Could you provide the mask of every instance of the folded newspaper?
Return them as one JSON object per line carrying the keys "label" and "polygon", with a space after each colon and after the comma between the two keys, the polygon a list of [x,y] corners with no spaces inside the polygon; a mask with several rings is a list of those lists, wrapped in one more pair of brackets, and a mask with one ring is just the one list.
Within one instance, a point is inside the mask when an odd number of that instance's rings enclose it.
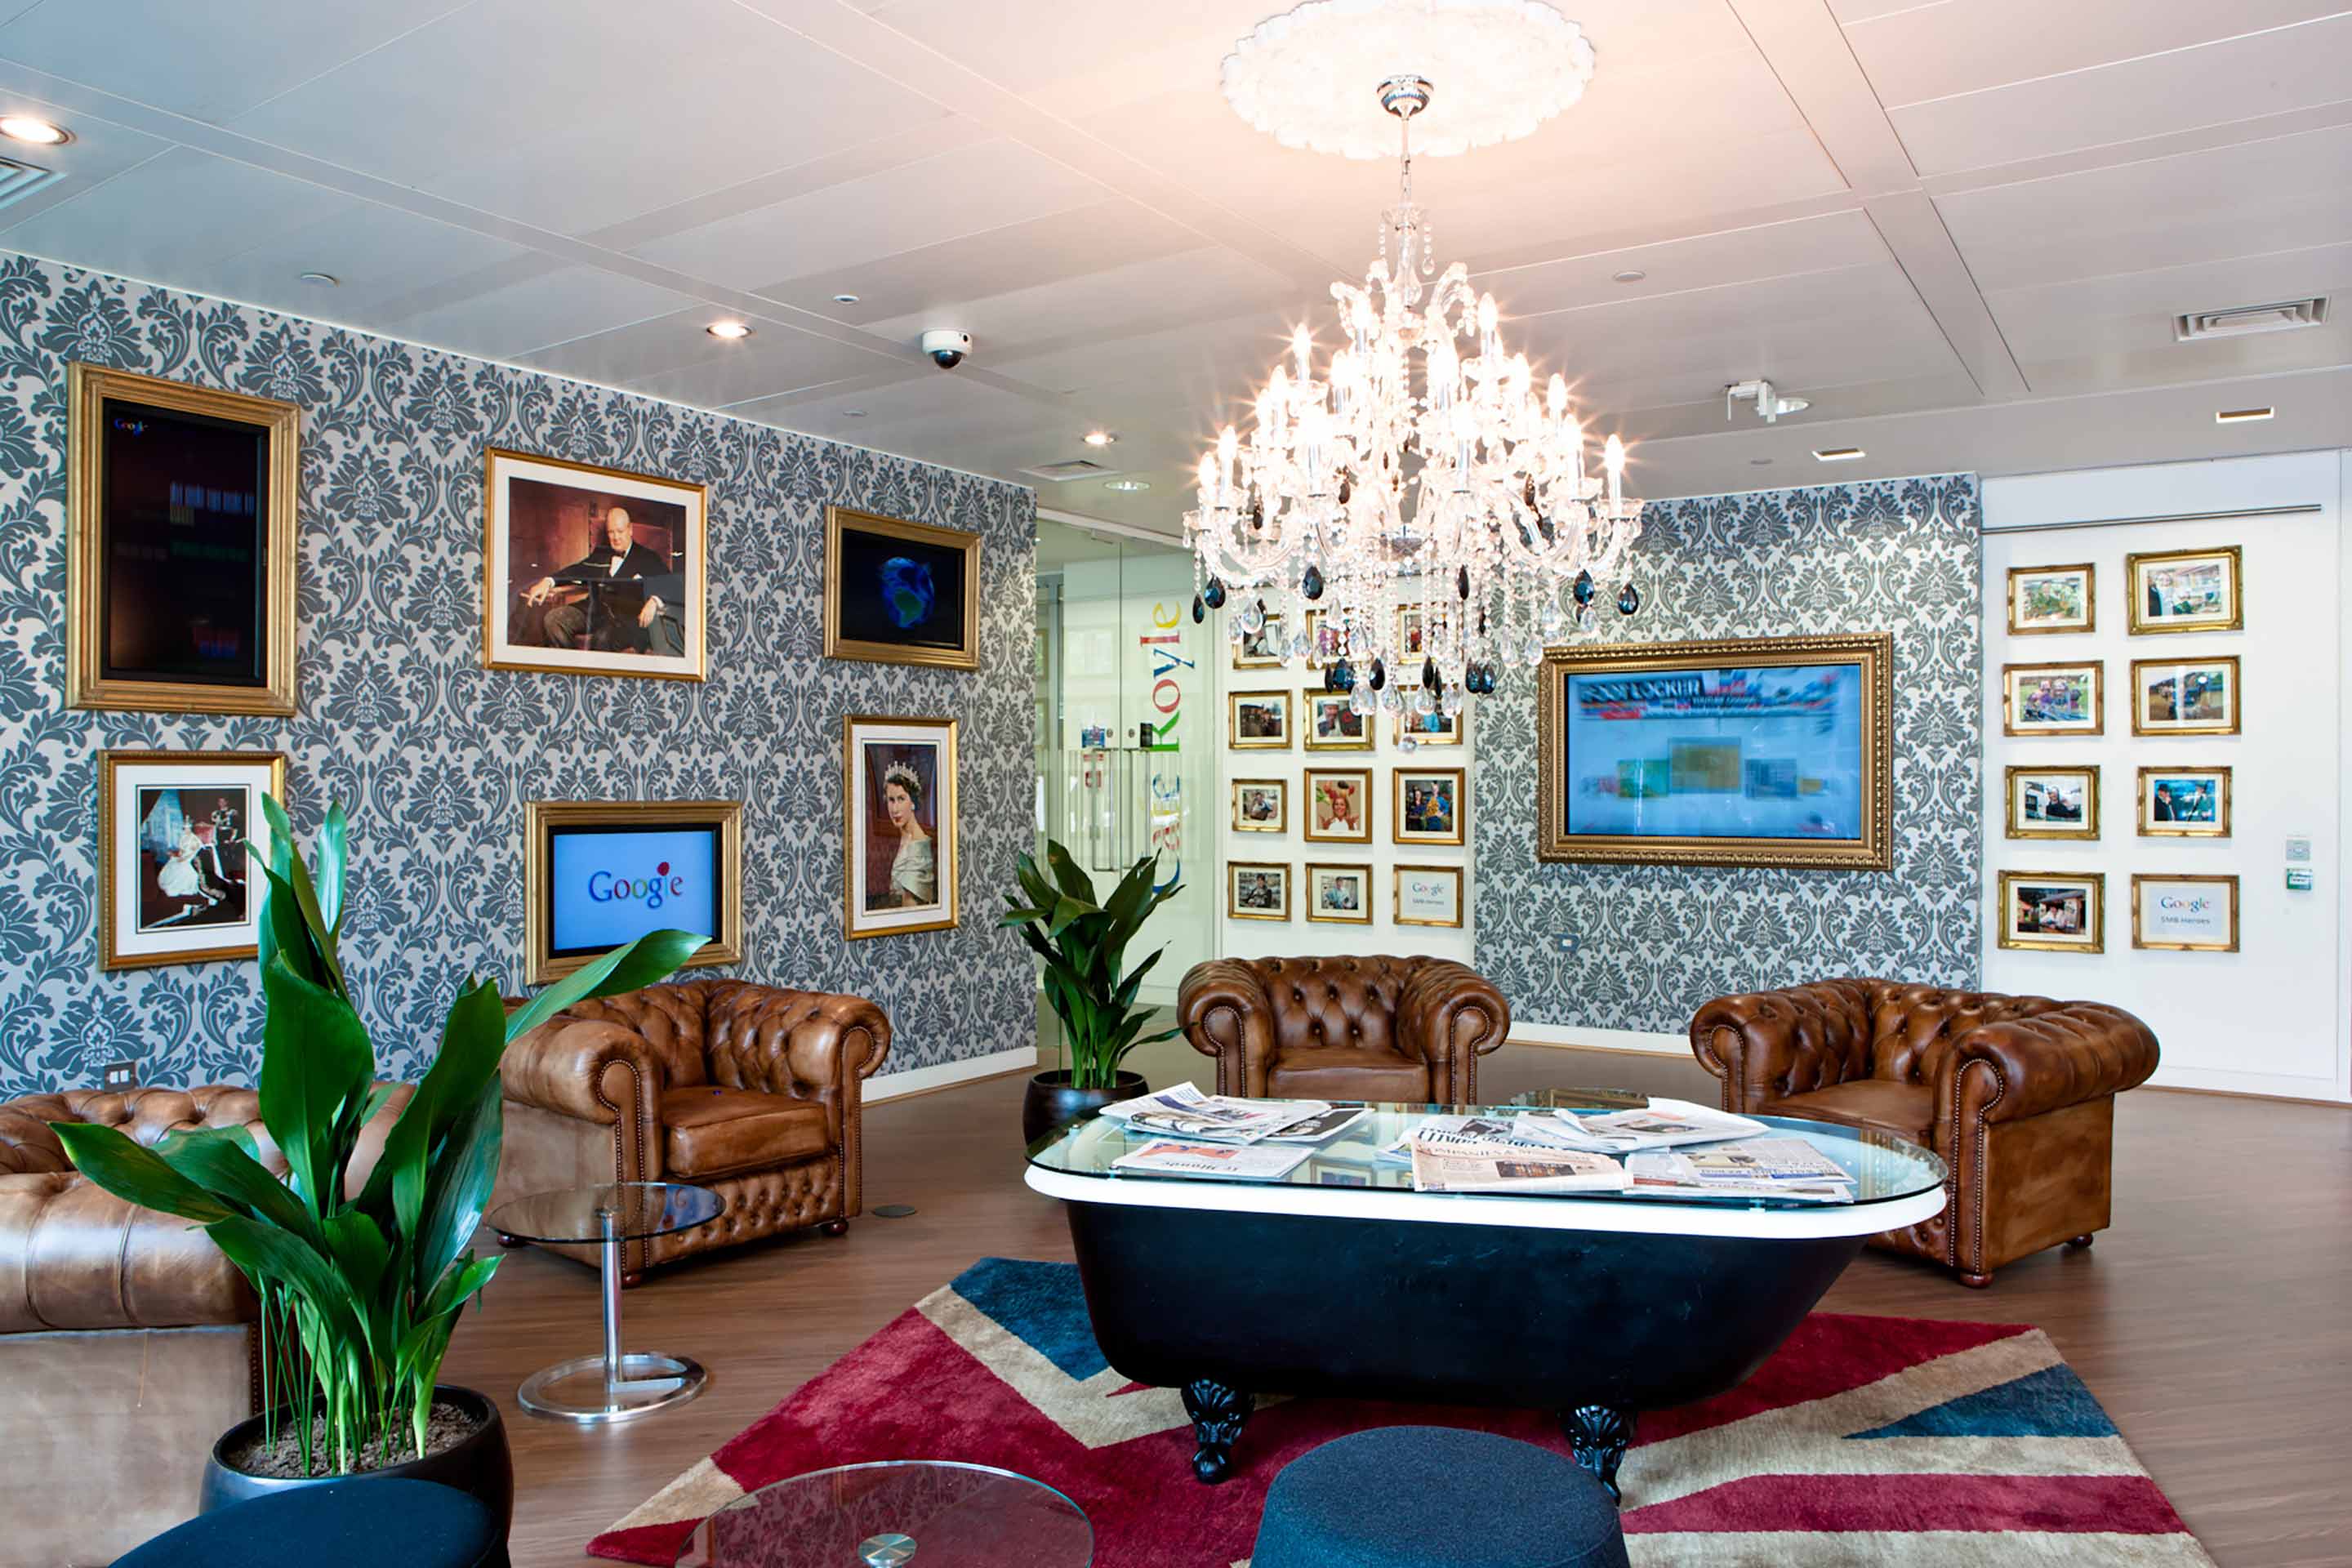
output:
{"label": "folded newspaper", "polygon": [[1711,1145],[1705,1148],[1636,1152],[1625,1157],[1633,1195],[1686,1197],[1698,1194],[1843,1204],[1854,1200],[1855,1177],[1802,1139],[1783,1137]]}
{"label": "folded newspaper", "polygon": [[1102,1116],[1122,1122],[1130,1135],[1155,1135],[1183,1140],[1248,1144],[1325,1115],[1334,1109],[1327,1102],[1317,1100],[1264,1100],[1207,1096],[1188,1082],[1103,1108]]}
{"label": "folded newspaper", "polygon": [[1153,1174],[1270,1181],[1283,1177],[1313,1154],[1312,1149],[1297,1146],[1273,1146],[1155,1140],[1112,1161],[1113,1171]]}
{"label": "folded newspaper", "polygon": [[1412,1146],[1413,1188],[1418,1192],[1444,1193],[1500,1192],[1559,1194],[1622,1192],[1630,1184],[1626,1170],[1606,1155],[1565,1149],[1538,1149],[1517,1143],[1495,1142],[1446,1144],[1420,1142]]}
{"label": "folded newspaper", "polygon": [[1751,1119],[1675,1100],[1653,1098],[1647,1109],[1581,1113],[1560,1110],[1549,1119],[1528,1118],[1529,1132],[1559,1139],[1565,1146],[1616,1154],[1761,1135],[1769,1131],[1764,1124]]}

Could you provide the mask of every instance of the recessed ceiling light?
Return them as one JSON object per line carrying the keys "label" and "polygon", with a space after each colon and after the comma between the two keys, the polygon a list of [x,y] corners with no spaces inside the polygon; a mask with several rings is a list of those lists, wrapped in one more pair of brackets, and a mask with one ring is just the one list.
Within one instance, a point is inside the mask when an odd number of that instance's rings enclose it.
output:
{"label": "recessed ceiling light", "polygon": [[1132,479],[1117,479],[1105,481],[1105,488],[1115,491],[1130,492],[1148,490],[1150,487],[1147,481]]}
{"label": "recessed ceiling light", "polygon": [[745,339],[752,335],[753,330],[750,325],[739,320],[728,319],[710,322],[705,329],[709,335],[722,340],[734,341]]}
{"label": "recessed ceiling light", "polygon": [[2215,417],[2217,424],[2230,424],[2267,420],[2274,417],[2274,409],[2270,406],[2221,411],[2217,412]]}
{"label": "recessed ceiling light", "polygon": [[1114,433],[1098,429],[1087,433],[1083,438],[1085,444],[1093,447],[1106,447],[1115,443],[1118,438]]}
{"label": "recessed ceiling light", "polygon": [[1832,462],[1860,459],[1865,456],[1864,449],[1858,447],[1832,447],[1814,450],[1813,455],[1819,461]]}
{"label": "recessed ceiling light", "polygon": [[842,292],[833,295],[833,300],[844,304],[859,302],[860,296],[853,292]]}
{"label": "recessed ceiling light", "polygon": [[1628,268],[1615,272],[1612,276],[1612,281],[1622,284],[1628,284],[1640,281],[1646,278],[1645,270],[1635,268]]}
{"label": "recessed ceiling light", "polygon": [[330,288],[339,286],[341,279],[336,275],[323,271],[313,270],[299,273],[299,280],[317,286]]}
{"label": "recessed ceiling light", "polygon": [[32,116],[11,115],[0,118],[0,134],[16,141],[43,145],[54,145],[65,143],[72,139],[70,132],[50,121]]}

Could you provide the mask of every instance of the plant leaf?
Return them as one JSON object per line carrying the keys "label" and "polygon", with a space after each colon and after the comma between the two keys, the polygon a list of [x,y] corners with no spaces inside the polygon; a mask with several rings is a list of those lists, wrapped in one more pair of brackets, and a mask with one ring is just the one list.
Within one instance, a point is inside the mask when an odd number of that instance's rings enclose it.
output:
{"label": "plant leaf", "polygon": [[466,1247],[480,1222],[498,1173],[501,1149],[503,1086],[493,1074],[450,1125],[429,1170],[421,1228],[415,1232],[413,1264],[415,1288],[420,1295],[425,1293]]}
{"label": "plant leaf", "polygon": [[264,1122],[288,1161],[298,1192],[315,1213],[324,1216],[341,1201],[341,1193],[331,1189],[342,1165],[331,1134],[347,1104],[364,1098],[373,1087],[374,1058],[366,1029],[346,999],[297,974],[281,951],[263,977],[266,1000],[263,1059],[257,1087]]}
{"label": "plant leaf", "polygon": [[1096,892],[1091,878],[1077,864],[1066,847],[1056,841],[1048,840],[1047,864],[1064,894],[1090,905],[1096,904]]}
{"label": "plant leaf", "polygon": [[505,1034],[509,1041],[557,1013],[579,1001],[645,988],[667,977],[709,941],[708,937],[676,930],[661,930],[641,936],[547,987],[509,1018]]}
{"label": "plant leaf", "polygon": [[50,1124],[76,1168],[103,1190],[128,1202],[208,1225],[238,1216],[235,1209],[174,1168],[152,1150],[142,1146],[116,1128],[95,1123],[62,1122]]}
{"label": "plant leaf", "polygon": [[348,822],[341,804],[331,802],[316,843],[316,880],[318,906],[329,942],[338,943],[344,909],[344,885],[349,863],[347,847]]}
{"label": "plant leaf", "polygon": [[314,1247],[323,1245],[318,1219],[287,1184],[255,1158],[246,1129],[240,1126],[175,1131],[158,1142],[155,1152],[168,1166],[230,1203],[240,1205],[252,1215],[286,1228]]}

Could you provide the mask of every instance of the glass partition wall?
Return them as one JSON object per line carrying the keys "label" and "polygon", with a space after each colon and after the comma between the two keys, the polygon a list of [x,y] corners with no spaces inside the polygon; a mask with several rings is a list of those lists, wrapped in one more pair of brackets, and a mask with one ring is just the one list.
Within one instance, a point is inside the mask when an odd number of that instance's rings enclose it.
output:
{"label": "glass partition wall", "polygon": [[1163,944],[1168,950],[1145,986],[1144,1000],[1169,1002],[1187,968],[1213,954],[1216,927],[1215,807],[1217,716],[1206,651],[1214,626],[1194,625],[1189,613],[1193,586],[1191,557],[1180,547],[1041,518],[1038,526],[1037,832],[1065,844],[1104,889],[1135,859],[1158,851],[1161,881],[1181,880],[1181,890],[1153,917],[1135,957]]}

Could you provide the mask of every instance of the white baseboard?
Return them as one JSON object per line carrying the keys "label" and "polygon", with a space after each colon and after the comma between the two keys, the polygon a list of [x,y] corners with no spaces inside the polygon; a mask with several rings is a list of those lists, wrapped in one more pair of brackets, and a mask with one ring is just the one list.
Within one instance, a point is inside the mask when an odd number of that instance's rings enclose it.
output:
{"label": "white baseboard", "polygon": [[955,1084],[1018,1070],[1034,1070],[1039,1061],[1038,1048],[1033,1045],[967,1059],[879,1074],[865,1081],[861,1093],[862,1102],[870,1103],[948,1087]]}
{"label": "white baseboard", "polygon": [[1669,1056],[1684,1059],[1692,1058],[1687,1037],[1678,1033],[1538,1024],[1514,1020],[1507,1043],[1549,1047],[1613,1050],[1637,1054]]}
{"label": "white baseboard", "polygon": [[2317,1078],[2160,1066],[2148,1081],[2148,1087],[2234,1095],[2331,1103],[2347,1102],[2343,1086]]}

